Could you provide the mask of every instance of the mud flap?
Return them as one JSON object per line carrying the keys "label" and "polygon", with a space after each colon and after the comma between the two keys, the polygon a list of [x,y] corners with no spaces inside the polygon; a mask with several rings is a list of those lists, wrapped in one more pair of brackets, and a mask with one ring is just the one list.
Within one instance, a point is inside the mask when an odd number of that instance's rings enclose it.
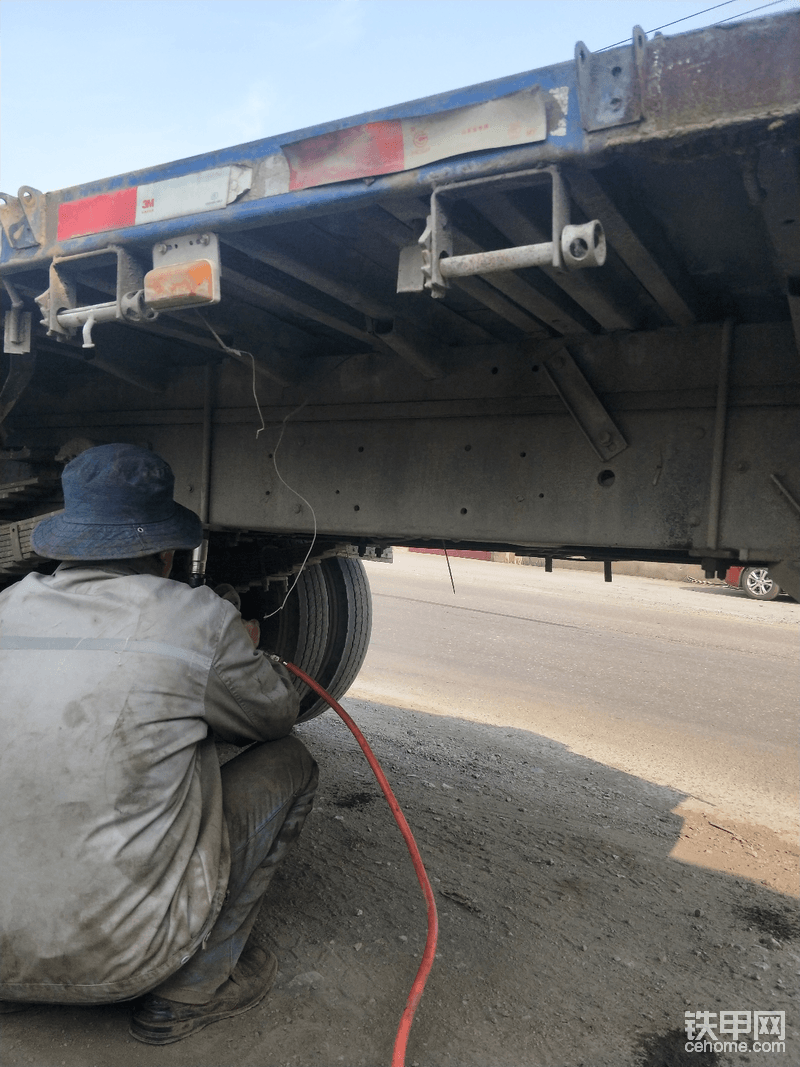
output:
{"label": "mud flap", "polygon": [[788,593],[793,599],[800,601],[800,560],[787,560],[769,566],[769,574],[778,584],[784,592]]}

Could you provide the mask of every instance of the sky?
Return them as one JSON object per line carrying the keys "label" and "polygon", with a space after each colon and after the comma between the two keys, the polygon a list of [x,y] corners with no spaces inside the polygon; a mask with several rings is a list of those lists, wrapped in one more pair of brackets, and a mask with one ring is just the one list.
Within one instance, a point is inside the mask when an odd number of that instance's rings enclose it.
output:
{"label": "sky", "polygon": [[662,31],[670,35],[738,17],[759,17],[800,7],[800,0],[780,0],[765,7],[765,0],[569,0],[2,0],[0,7],[0,188],[13,195],[25,184],[46,192],[345,117],[570,59],[579,38],[593,51],[629,38],[636,23],[648,32],[682,19]]}

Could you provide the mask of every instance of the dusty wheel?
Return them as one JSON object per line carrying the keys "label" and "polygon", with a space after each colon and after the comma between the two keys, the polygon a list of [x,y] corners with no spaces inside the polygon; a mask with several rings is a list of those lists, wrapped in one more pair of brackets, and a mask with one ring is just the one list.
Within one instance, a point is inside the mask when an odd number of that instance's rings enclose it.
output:
{"label": "dusty wheel", "polygon": [[769,575],[768,567],[747,567],[741,575],[741,587],[747,596],[753,599],[767,601],[773,600],[780,594],[780,588]]}
{"label": "dusty wheel", "polygon": [[[320,565],[327,585],[330,611],[329,643],[320,673],[314,678],[337,700],[345,694],[359,672],[367,652],[371,633],[372,607],[370,589],[364,566],[360,560],[349,557],[335,557],[323,561]],[[300,721],[305,721],[322,713],[328,706],[320,699],[316,699],[306,707],[302,702]]]}
{"label": "dusty wheel", "polygon": [[[343,696],[355,678],[366,656],[371,630],[371,597],[365,570],[360,560],[348,557],[332,557],[304,571],[283,610],[263,621],[260,646],[301,668],[337,699]],[[326,710],[327,704],[297,679],[294,684],[301,696],[300,722],[308,721]]]}
{"label": "dusty wheel", "polygon": [[[325,654],[329,643],[330,615],[327,586],[319,567],[314,565],[303,572],[282,610],[270,615],[271,608],[266,609],[267,616],[261,623],[261,636],[259,647],[294,663],[312,677],[317,677],[325,660]],[[300,692],[306,692],[308,687],[295,679],[295,688]],[[264,607],[257,614],[264,615]]]}

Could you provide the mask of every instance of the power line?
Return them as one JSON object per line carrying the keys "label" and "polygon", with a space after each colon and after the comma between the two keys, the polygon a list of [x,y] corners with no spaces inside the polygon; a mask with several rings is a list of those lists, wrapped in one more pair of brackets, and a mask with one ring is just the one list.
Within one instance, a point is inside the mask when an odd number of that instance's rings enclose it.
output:
{"label": "power line", "polygon": [[[689,15],[646,31],[647,35],[692,19],[709,12],[729,5],[737,0],[724,0],[724,2],[716,4]],[[714,25],[740,18],[760,10],[785,2],[785,0],[772,0],[770,2],[744,12],[740,12],[735,15],[720,21]],[[597,50],[601,52],[629,43],[629,38]]]}
{"label": "power line", "polygon": [[734,19],[743,17],[747,15],[776,5],[785,2],[785,0],[772,0],[772,2],[760,5],[760,6],[719,21],[719,22],[714,25],[719,25],[723,23]]}

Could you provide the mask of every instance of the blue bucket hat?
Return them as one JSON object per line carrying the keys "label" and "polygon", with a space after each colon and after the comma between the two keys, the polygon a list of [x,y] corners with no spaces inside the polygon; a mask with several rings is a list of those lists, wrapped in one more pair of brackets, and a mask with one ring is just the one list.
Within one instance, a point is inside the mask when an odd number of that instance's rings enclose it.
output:
{"label": "blue bucket hat", "polygon": [[86,450],[65,466],[62,476],[65,510],[40,522],[32,532],[32,548],[41,556],[66,561],[137,558],[172,549],[189,549],[197,547],[203,539],[202,523],[196,514],[173,500],[174,476],[169,464],[149,450],[131,444],[108,444]]}

